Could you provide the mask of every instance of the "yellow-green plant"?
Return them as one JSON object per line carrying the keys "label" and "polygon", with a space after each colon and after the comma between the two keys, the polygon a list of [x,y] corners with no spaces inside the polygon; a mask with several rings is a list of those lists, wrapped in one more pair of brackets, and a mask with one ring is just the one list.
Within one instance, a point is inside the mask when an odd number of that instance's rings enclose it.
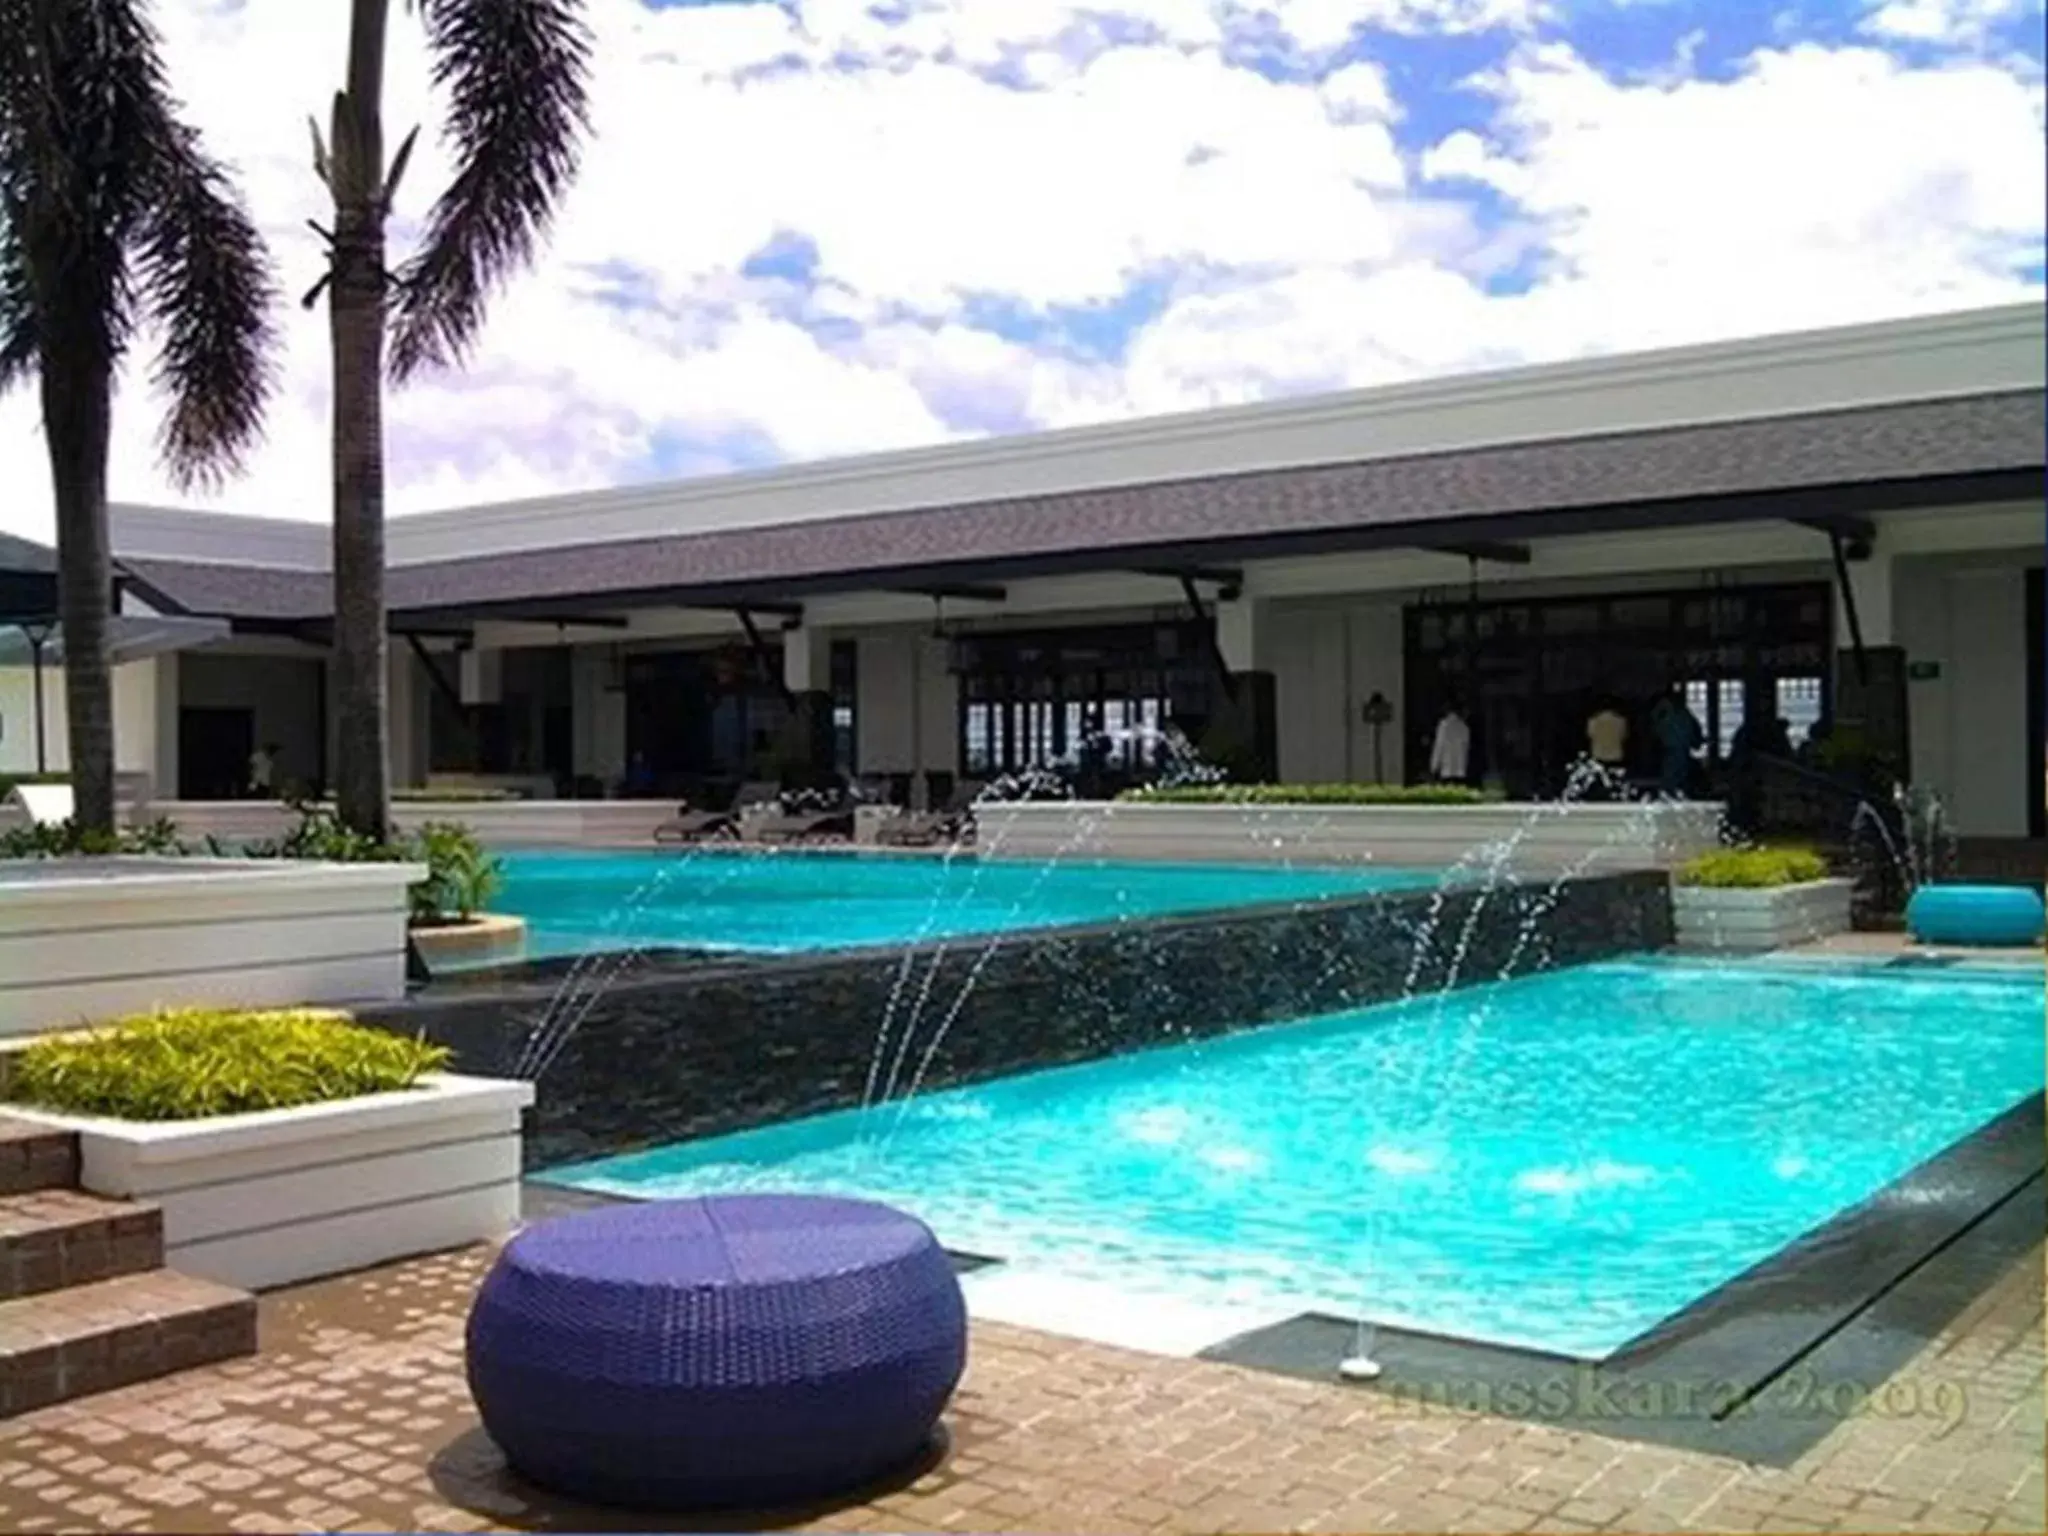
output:
{"label": "yellow-green plant", "polygon": [[1726,889],[1763,889],[1811,882],[1826,878],[1830,872],[1826,861],[1815,851],[1800,847],[1761,847],[1744,849],[1723,849],[1701,855],[1682,866],[1677,875],[1680,885]]}
{"label": "yellow-green plant", "polygon": [[413,1087],[449,1060],[446,1047],[356,1024],[345,1014],[320,1010],[242,1010],[186,1009],[121,1019],[104,1028],[36,1041],[15,1055],[5,1081],[5,1099],[63,1112],[137,1121],[177,1121],[327,1102]]}

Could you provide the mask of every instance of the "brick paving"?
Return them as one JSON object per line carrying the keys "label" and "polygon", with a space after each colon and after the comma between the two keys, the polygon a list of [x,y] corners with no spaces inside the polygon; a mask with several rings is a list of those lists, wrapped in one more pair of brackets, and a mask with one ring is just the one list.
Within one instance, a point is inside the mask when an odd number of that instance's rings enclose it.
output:
{"label": "brick paving", "polygon": [[788,1526],[839,1531],[1005,1530],[1127,1536],[1238,1531],[2043,1531],[2043,1255],[2038,1248],[1953,1321],[1891,1384],[1885,1410],[1848,1418],[1791,1468],[1772,1469],[1544,1426],[1399,1404],[1365,1390],[1291,1380],[1216,1364],[1147,1356],[1011,1327],[976,1324],[968,1376],[949,1416],[951,1450],[913,1480],[838,1507],[684,1523],[565,1506],[518,1485],[477,1426],[462,1377],[462,1322],[487,1249],[420,1260],[264,1297],[262,1355],[0,1422],[0,1528],[8,1531],[627,1530]]}

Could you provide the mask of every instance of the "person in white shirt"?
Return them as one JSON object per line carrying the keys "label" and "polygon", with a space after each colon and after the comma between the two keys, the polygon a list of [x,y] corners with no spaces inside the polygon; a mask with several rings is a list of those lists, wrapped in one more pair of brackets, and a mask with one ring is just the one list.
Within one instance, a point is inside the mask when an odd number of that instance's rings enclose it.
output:
{"label": "person in white shirt", "polygon": [[248,787],[251,798],[268,799],[273,794],[276,766],[277,749],[274,744],[264,743],[251,754],[248,767]]}
{"label": "person in white shirt", "polygon": [[1620,769],[1625,762],[1629,728],[1628,719],[1610,704],[1606,704],[1588,719],[1586,726],[1586,735],[1589,752],[1594,761],[1610,769]]}
{"label": "person in white shirt", "polygon": [[1433,778],[1441,782],[1464,782],[1468,775],[1471,732],[1459,706],[1453,705],[1446,711],[1437,724],[1428,767]]}

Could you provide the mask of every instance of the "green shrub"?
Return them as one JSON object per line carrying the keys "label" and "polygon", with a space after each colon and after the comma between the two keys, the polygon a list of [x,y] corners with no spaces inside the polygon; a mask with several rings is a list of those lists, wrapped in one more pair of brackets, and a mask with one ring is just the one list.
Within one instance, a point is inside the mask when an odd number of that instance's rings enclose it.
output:
{"label": "green shrub", "polygon": [[[426,865],[429,875],[408,890],[411,922],[426,925],[467,919],[482,909],[501,887],[502,868],[466,826],[451,822],[429,823],[414,838],[383,841],[367,837],[344,826],[332,810],[316,804],[298,804],[299,822],[280,838],[253,843],[237,851],[214,836],[207,836],[200,850],[211,856],[339,862],[416,862]],[[28,825],[0,832],[0,859],[32,859],[87,855],[182,855],[190,852],[172,821],[159,819],[144,826],[123,830],[111,838],[86,834],[73,822]]]}
{"label": "green shrub", "polygon": [[1462,785],[1439,784],[1413,785],[1321,783],[1317,784],[1208,784],[1143,788],[1126,791],[1119,799],[1145,803],[1327,806],[1457,806],[1490,803],[1500,797]]}
{"label": "green shrub", "polygon": [[501,885],[501,864],[486,853],[472,832],[460,823],[428,823],[415,838],[380,841],[345,827],[331,809],[306,803],[297,807],[301,821],[281,839],[252,845],[245,851],[250,857],[317,860],[346,863],[371,862],[418,862],[428,867],[428,877],[409,888],[410,922],[424,926],[466,919],[482,908]]}
{"label": "green shrub", "polygon": [[1810,849],[1799,847],[1764,847],[1720,850],[1698,856],[1681,867],[1677,875],[1680,885],[1724,889],[1764,889],[1811,882],[1826,878],[1830,872],[1825,859]]}
{"label": "green shrub", "polygon": [[449,1052],[443,1047],[355,1024],[344,1014],[314,1010],[252,1011],[192,1009],[124,1019],[101,1031],[40,1039],[15,1055],[4,1086],[7,1100],[63,1112],[139,1121],[178,1121],[335,1101],[409,1088],[446,1064]]}
{"label": "green shrub", "polygon": [[296,825],[279,839],[252,843],[244,850],[249,857],[311,860],[346,863],[403,861],[407,855],[400,844],[379,841],[345,826],[332,810],[315,804],[293,803],[300,819]]}
{"label": "green shrub", "polygon": [[429,877],[410,888],[411,920],[419,926],[468,919],[484,907],[501,886],[502,868],[499,861],[487,854],[470,828],[458,823],[436,822],[424,824],[409,846],[412,856],[427,866]]}
{"label": "green shrub", "polygon": [[179,856],[188,852],[174,823],[160,818],[142,827],[122,829],[112,835],[87,833],[74,821],[32,824],[0,831],[0,859],[32,859],[80,856],[139,855]]}

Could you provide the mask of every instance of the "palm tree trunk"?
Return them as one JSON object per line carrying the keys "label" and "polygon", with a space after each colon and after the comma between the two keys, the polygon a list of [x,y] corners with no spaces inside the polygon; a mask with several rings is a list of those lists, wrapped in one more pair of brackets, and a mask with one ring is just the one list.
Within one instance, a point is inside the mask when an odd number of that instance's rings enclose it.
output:
{"label": "palm tree trunk", "polygon": [[111,413],[111,362],[67,356],[60,347],[46,349],[40,372],[43,417],[54,491],[59,557],[59,614],[63,639],[69,767],[78,830],[111,837],[115,827],[115,750],[110,651],[111,564],[106,495]]}
{"label": "palm tree trunk", "polygon": [[336,201],[330,313],[333,360],[333,510],[334,653],[338,756],[334,778],[339,819],[352,830],[381,839],[388,830],[388,692],[384,576],[384,458],[381,414],[386,316],[385,233],[381,92],[389,0],[353,0],[346,89],[335,99],[329,181]]}

